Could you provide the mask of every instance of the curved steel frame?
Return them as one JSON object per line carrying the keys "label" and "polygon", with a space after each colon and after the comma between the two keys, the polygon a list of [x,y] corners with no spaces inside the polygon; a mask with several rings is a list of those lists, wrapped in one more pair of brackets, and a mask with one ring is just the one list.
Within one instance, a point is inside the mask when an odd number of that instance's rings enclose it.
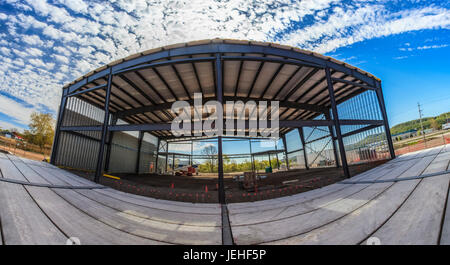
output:
{"label": "curved steel frame", "polygon": [[[204,62],[209,61],[215,63],[215,88],[216,100],[223,103],[226,99],[223,94],[223,60],[241,61],[248,60],[266,62],[274,62],[312,67],[325,70],[330,102],[329,108],[323,106],[292,102],[279,102],[289,107],[307,109],[320,114],[325,114],[326,120],[279,120],[280,127],[300,128],[301,143],[304,143],[302,126],[329,126],[337,162],[337,151],[333,140],[337,140],[342,166],[346,176],[350,176],[348,168],[343,138],[352,134],[375,128],[379,126],[384,126],[391,158],[395,157],[380,81],[356,70],[326,59],[294,51],[269,46],[217,43],[199,45],[175,48],[137,57],[106,68],[82,79],[64,88],[57,120],[57,126],[51,159],[51,163],[55,163],[61,131],[101,131],[101,137],[95,177],[96,182],[104,171],[104,149],[106,144],[111,145],[107,139],[108,134],[117,131],[142,131],[155,132],[161,130],[170,130],[170,123],[133,124],[123,125],[109,124],[110,112],[110,100],[112,80],[114,75],[120,75],[124,73],[149,68],[183,63]],[[337,106],[340,102],[336,102],[335,97],[336,92],[333,88],[334,83],[340,83],[375,91],[382,114],[383,120],[341,120],[338,115]],[[101,126],[80,126],[62,127],[62,120],[68,98],[102,89],[106,91],[104,106],[99,106],[105,111],[104,122]],[[129,110],[120,111],[113,113],[114,119],[132,114],[141,113],[152,110],[163,110],[168,108],[170,103],[153,106],[146,106]],[[222,139],[219,135],[218,141],[219,173],[219,202],[225,203],[225,197],[223,180]],[[266,55],[280,56],[281,58],[242,56],[224,56],[223,53],[260,53]],[[364,84],[332,77],[332,71],[338,71],[366,83]],[[353,133],[341,134],[341,125],[367,125]],[[82,90],[82,87],[100,78],[107,79],[107,83]],[[179,59],[170,59],[177,56],[191,56],[200,54],[207,54],[211,56]],[[348,99],[359,94],[354,92],[343,98]],[[109,151],[107,150],[106,160],[109,160]],[[288,97],[294,92],[295,88],[289,92]],[[153,62],[161,59],[169,59],[165,61]],[[286,138],[282,135],[284,143]],[[332,115],[330,119],[330,110]]]}

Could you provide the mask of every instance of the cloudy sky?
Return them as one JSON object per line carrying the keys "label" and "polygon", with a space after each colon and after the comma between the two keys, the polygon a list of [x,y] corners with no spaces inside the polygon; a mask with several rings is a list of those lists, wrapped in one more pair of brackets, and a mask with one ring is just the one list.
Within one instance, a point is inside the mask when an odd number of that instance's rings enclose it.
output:
{"label": "cloudy sky", "polygon": [[347,62],[370,72],[382,79],[391,124],[418,117],[416,103],[421,100],[426,115],[431,116],[450,110],[450,66],[450,2],[446,0],[437,1],[429,0],[372,1],[368,0],[343,1],[337,0],[307,0],[303,1],[279,0],[242,1],[232,0],[217,1],[195,0],[180,1],[172,0],[151,1],[137,0],[112,0],[107,2],[88,0],[1,0],[0,5],[0,128],[25,128],[29,121],[29,114],[35,111],[55,113],[58,107],[61,90],[63,85],[96,68],[109,62],[143,50],[173,43],[218,37],[276,42],[296,46],[325,54]]}

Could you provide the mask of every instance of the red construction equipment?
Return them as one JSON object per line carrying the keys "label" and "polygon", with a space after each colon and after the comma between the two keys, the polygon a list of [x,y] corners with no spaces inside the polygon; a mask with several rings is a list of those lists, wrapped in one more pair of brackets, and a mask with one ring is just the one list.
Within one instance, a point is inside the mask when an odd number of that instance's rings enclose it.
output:
{"label": "red construction equipment", "polygon": [[196,169],[194,167],[190,166],[188,167],[186,168],[188,169],[183,168],[175,172],[175,175],[178,176],[192,176],[196,173]]}

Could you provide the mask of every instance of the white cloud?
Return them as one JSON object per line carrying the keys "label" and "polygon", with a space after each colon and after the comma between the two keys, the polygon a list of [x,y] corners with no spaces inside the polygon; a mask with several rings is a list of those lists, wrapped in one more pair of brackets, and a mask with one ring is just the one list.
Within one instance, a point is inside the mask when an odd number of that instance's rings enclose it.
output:
{"label": "white cloud", "polygon": [[22,130],[26,127],[24,126],[18,126],[12,123],[1,120],[0,121],[0,128],[3,129],[9,129],[7,130],[14,129],[18,129],[19,132],[24,131]]}
{"label": "white cloud", "polygon": [[24,42],[30,45],[44,45],[44,43],[40,38],[39,36],[35,35],[22,35],[21,38]]}
{"label": "white cloud", "polygon": [[[0,29],[0,90],[33,104],[43,104],[56,112],[62,86],[99,66],[140,51],[173,43],[218,37],[277,42],[325,53],[358,42],[375,38],[425,29],[450,28],[450,10],[446,8],[421,2],[413,2],[409,8],[396,0],[385,6],[386,1],[359,1],[321,0],[307,1],[285,0],[246,1],[236,0],[213,1],[193,0],[150,1],[138,0],[118,0],[101,2],[82,0],[56,0],[52,1],[36,0],[19,1],[7,0],[16,10],[0,11],[0,20],[5,26]],[[415,48],[405,43],[400,51],[431,49],[445,47],[433,43]],[[395,4],[400,8],[390,8]]]}
{"label": "white cloud", "polygon": [[58,23],[65,23],[70,21],[73,19],[70,15],[66,10],[47,3],[46,0],[27,0],[28,4],[35,10],[37,14],[48,17],[50,21],[52,21]]}
{"label": "white cloud", "polygon": [[65,64],[69,63],[69,59],[66,57],[61,55],[55,54],[54,56],[56,60]]}
{"label": "white cloud", "polygon": [[435,49],[444,48],[450,46],[447,44],[436,44],[432,45],[427,45],[421,46],[414,48],[415,47],[402,48],[404,47],[398,49],[401,51],[408,51],[410,52],[416,50],[422,50]]}
{"label": "white cloud", "polygon": [[0,112],[5,114],[11,117],[14,117],[16,122],[27,125],[30,121],[30,116],[35,109],[33,108],[26,107],[20,103],[19,103],[14,100],[9,98],[2,95],[0,95]]}
{"label": "white cloud", "polygon": [[10,56],[11,54],[11,53],[10,49],[9,49],[5,47],[1,47],[0,50],[0,52],[7,56]]}
{"label": "white cloud", "polygon": [[57,46],[53,48],[56,52],[63,54],[67,56],[71,55],[71,52],[65,48],[60,46]]}
{"label": "white cloud", "polygon": [[448,9],[431,7],[420,9],[401,11],[396,13],[389,13],[382,4],[381,5],[367,6],[351,9],[338,8],[334,9],[335,13],[328,18],[326,22],[319,22],[307,28],[298,30],[284,36],[283,41],[295,46],[299,46],[314,50],[323,53],[332,51],[340,47],[369,39],[403,33],[405,32],[425,29],[442,28],[450,28],[450,12]]}
{"label": "white cloud", "polygon": [[29,55],[37,57],[39,57],[43,55],[43,51],[39,49],[35,48],[30,48],[26,49],[26,51]]}
{"label": "white cloud", "polygon": [[70,9],[73,11],[80,13],[87,13],[88,9],[88,4],[81,0],[59,0],[58,2],[65,5]]}
{"label": "white cloud", "polygon": [[18,50],[13,48],[12,50],[17,56],[18,54],[18,56],[23,58],[28,56],[28,54],[26,52]]}
{"label": "white cloud", "polygon": [[450,45],[446,44],[441,44],[443,45],[428,45],[417,47],[418,51],[419,50],[434,49],[447,47]]}

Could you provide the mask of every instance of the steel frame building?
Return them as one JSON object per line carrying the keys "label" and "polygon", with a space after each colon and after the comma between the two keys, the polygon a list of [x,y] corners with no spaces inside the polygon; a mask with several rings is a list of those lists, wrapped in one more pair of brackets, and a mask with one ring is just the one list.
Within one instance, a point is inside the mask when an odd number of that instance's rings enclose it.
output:
{"label": "steel frame building", "polygon": [[[170,131],[174,115],[170,110],[172,103],[180,99],[192,103],[194,92],[202,92],[205,101],[212,99],[224,104],[229,100],[246,102],[250,100],[278,100],[280,108],[280,132],[287,157],[286,134],[298,129],[306,166],[308,168],[306,145],[329,136],[337,166],[341,166],[346,176],[350,176],[347,154],[351,145],[367,143],[367,136],[361,141],[355,140],[345,143],[345,139],[378,128],[381,141],[369,143],[373,145],[386,144],[390,159],[395,157],[381,86],[381,81],[374,76],[355,67],[326,56],[292,47],[271,43],[221,39],[214,39],[167,46],[143,52],[114,62],[95,70],[64,86],[58,116],[51,161],[55,165],[70,166],[76,158],[80,168],[95,169],[96,182],[109,167],[114,134],[126,131],[140,132],[132,143],[123,135],[122,153],[127,152],[132,156],[133,149],[138,153],[129,161],[139,171],[144,134],[152,135],[153,139],[157,139],[156,164],[162,146],[177,139]],[[219,202],[225,203],[223,180],[222,136],[218,136],[218,168]],[[327,133],[310,141],[306,139],[304,130],[309,127],[319,128]]]}

